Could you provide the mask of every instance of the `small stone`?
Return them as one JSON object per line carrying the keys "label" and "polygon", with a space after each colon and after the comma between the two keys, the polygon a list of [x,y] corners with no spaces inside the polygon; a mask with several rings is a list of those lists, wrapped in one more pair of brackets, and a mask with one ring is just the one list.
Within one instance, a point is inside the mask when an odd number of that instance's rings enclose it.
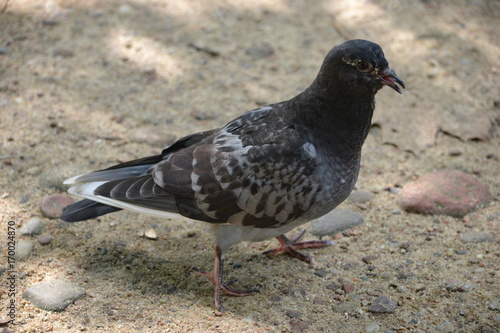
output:
{"label": "small stone", "polygon": [[348,202],[355,203],[367,203],[371,201],[374,197],[375,195],[371,192],[364,190],[354,190],[356,191],[352,191],[347,200]]}
{"label": "small stone", "polygon": [[156,231],[152,228],[145,229],[144,236],[149,239],[155,240],[157,239],[157,235]]}
{"label": "small stone", "polygon": [[31,236],[32,235],[36,235],[40,234],[45,226],[45,225],[40,219],[36,218],[32,218],[24,225],[19,229],[20,234],[23,235],[27,235]]}
{"label": "small stone", "polygon": [[299,318],[303,316],[303,313],[299,311],[295,310],[287,310],[285,313],[288,317],[293,318]]}
{"label": "small stone", "polygon": [[311,234],[320,237],[330,235],[350,229],[363,223],[363,218],[359,214],[355,212],[350,210],[337,208],[325,215],[315,220],[310,223],[310,229]]}
{"label": "small stone", "polygon": [[292,332],[304,332],[308,330],[309,329],[309,325],[298,319],[294,319],[296,318],[292,319],[289,322],[291,329]]}
{"label": "small stone", "polygon": [[352,293],[355,289],[355,286],[350,284],[343,284],[342,287],[342,291],[343,289],[346,294]]}
{"label": "small stone", "polygon": [[492,234],[484,232],[478,232],[472,231],[474,232],[469,232],[462,234],[461,239],[463,242],[468,243],[474,243],[491,242],[495,241],[495,236]]}
{"label": "small stone", "polygon": [[31,302],[35,306],[41,309],[51,311],[61,311],[76,300],[84,296],[86,291],[67,281],[61,280],[50,280],[37,283],[25,290],[22,296],[26,300]]}
{"label": "small stone", "polygon": [[371,324],[366,325],[364,329],[365,332],[367,333],[378,332],[380,329],[380,325],[376,323],[369,323]]}
{"label": "small stone", "polygon": [[452,280],[448,280],[446,285],[445,288],[448,291],[452,292],[456,292],[461,291],[464,284],[461,282],[457,280],[451,279]]}
{"label": "small stone", "polygon": [[[138,231],[137,234],[138,236],[143,237],[150,239],[155,240],[157,239],[157,235],[156,231],[152,228],[141,227]],[[108,249],[104,248],[106,251],[107,253],[107,250]]]}
{"label": "small stone", "polygon": [[364,263],[369,264],[372,262],[372,256],[368,256],[370,255],[366,256],[365,256],[361,258]]}
{"label": "small stone", "polygon": [[399,202],[400,206],[405,210],[409,212],[428,214],[443,214],[458,217],[462,217],[471,211],[477,208],[488,204],[491,199],[491,194],[488,187],[469,174],[456,170],[446,170],[446,169],[422,176],[416,181],[408,183],[400,193]]}
{"label": "small stone", "polygon": [[393,275],[389,272],[382,272],[380,275],[381,278],[385,280],[387,280],[391,279]]}
{"label": "small stone", "polygon": [[64,193],[60,193],[58,194],[51,195],[43,198],[41,204],[41,211],[44,216],[52,219],[59,218],[62,214],[64,208],[71,204],[75,201],[68,195]]}
{"label": "small stone", "polygon": [[3,46],[0,46],[0,55],[3,55],[8,54],[8,48]]}
{"label": "small stone", "polygon": [[254,46],[247,48],[245,52],[249,55],[255,60],[260,59],[267,58],[273,55],[274,51],[273,47],[268,44],[262,44],[264,45]]}
{"label": "small stone", "polygon": [[314,273],[315,275],[323,278],[326,277],[328,272],[324,269],[316,269]]}
{"label": "small stone", "polygon": [[151,126],[146,126],[148,127],[143,127],[132,130],[129,136],[130,140],[134,142],[141,143],[145,143],[152,146],[161,146],[165,147],[173,143],[176,139],[175,135],[168,133],[164,131],[157,127]]}
{"label": "small stone", "polygon": [[355,311],[359,306],[358,302],[356,301],[348,301],[346,302],[333,305],[333,311],[339,313],[347,313],[345,312],[351,313]]}
{"label": "small stone", "polygon": [[488,309],[493,310],[497,310],[499,309],[498,304],[499,303],[493,302],[488,305]]}
{"label": "small stone", "polygon": [[460,250],[456,250],[456,254],[460,255],[464,255],[468,253],[468,251],[464,249],[458,249]]}
{"label": "small stone", "polygon": [[22,261],[28,258],[31,254],[34,249],[35,245],[34,243],[28,240],[20,240],[16,242],[15,254],[15,258],[20,261]]}
{"label": "small stone", "polygon": [[407,291],[407,289],[403,286],[397,286],[396,289],[397,292],[402,293],[406,293]]}
{"label": "small stone", "polygon": [[369,308],[368,310],[369,312],[378,313],[391,313],[395,311],[397,307],[397,304],[390,300],[389,297],[385,296],[381,295],[383,296],[379,296]]}
{"label": "small stone", "polygon": [[44,234],[37,237],[37,241],[42,245],[46,245],[50,243],[52,241],[52,237],[50,235],[46,235]]}

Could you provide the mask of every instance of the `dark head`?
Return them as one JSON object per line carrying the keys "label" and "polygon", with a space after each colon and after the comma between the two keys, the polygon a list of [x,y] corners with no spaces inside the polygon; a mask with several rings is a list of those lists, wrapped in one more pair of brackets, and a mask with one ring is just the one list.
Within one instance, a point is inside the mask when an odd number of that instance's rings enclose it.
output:
{"label": "dark head", "polygon": [[374,94],[385,85],[390,87],[399,93],[403,93],[398,84],[403,88],[406,88],[403,82],[388,65],[388,63],[380,46],[367,40],[355,39],[343,43],[335,47],[329,52],[324,61],[317,79],[320,86],[332,88],[336,90],[347,90],[355,94],[369,91]]}

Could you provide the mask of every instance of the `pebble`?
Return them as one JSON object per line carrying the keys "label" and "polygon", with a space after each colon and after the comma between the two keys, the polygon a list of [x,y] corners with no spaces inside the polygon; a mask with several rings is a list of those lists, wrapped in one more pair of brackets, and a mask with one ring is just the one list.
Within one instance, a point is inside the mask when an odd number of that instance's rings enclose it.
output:
{"label": "pebble", "polygon": [[155,240],[157,239],[157,235],[156,231],[152,228],[145,229],[144,236],[149,239]]}
{"label": "pebble", "polygon": [[22,295],[24,299],[31,302],[35,306],[41,309],[51,311],[61,311],[76,300],[84,296],[85,295],[85,291],[72,283],[64,280],[49,280],[47,281],[39,282],[26,289]]}
{"label": "pebble", "polygon": [[299,318],[303,316],[303,313],[297,310],[287,310],[285,313],[288,317],[293,318]]}
{"label": "pebble", "polygon": [[308,331],[309,327],[309,325],[302,321],[298,319],[291,319],[289,322],[291,329],[292,332],[304,332]]}
{"label": "pebble", "polygon": [[42,245],[48,245],[52,240],[52,236],[44,234],[37,237],[37,241]]}
{"label": "pebble", "polygon": [[373,257],[369,255],[368,255],[366,256],[365,256],[361,258],[364,263],[366,264],[370,264],[372,261]]}
{"label": "pebble", "polygon": [[43,198],[41,204],[41,212],[45,217],[53,219],[58,218],[62,215],[63,208],[75,202],[68,194],[62,193],[57,193],[59,194],[50,195]]}
{"label": "pebble", "polygon": [[347,301],[347,302],[336,304],[333,305],[333,311],[338,313],[353,312],[357,309],[359,305],[357,301]]}
{"label": "pebble", "polygon": [[3,46],[0,46],[0,54],[3,55],[8,54],[8,48]]}
{"label": "pebble", "polygon": [[134,142],[140,143],[144,143],[148,144],[152,146],[161,146],[165,147],[170,145],[175,142],[176,136],[172,134],[168,133],[157,127],[151,126],[146,126],[148,127],[143,127],[132,130],[129,136],[130,140]]}
{"label": "pebble", "polygon": [[351,210],[338,208],[325,215],[315,220],[310,223],[309,231],[314,235],[320,237],[330,235],[350,229],[363,223],[363,218],[357,213]]}
{"label": "pebble", "polygon": [[27,235],[31,236],[32,235],[36,235],[40,234],[45,226],[45,225],[40,219],[36,218],[32,218],[25,224],[19,229],[19,231],[21,235]]}
{"label": "pebble", "polygon": [[402,293],[407,293],[407,288],[403,286],[397,286],[396,289],[397,292]]}
{"label": "pebble", "polygon": [[347,294],[351,293],[355,290],[355,286],[350,284],[343,284],[342,286],[342,290]]}
{"label": "pebble", "polygon": [[245,50],[246,54],[250,55],[254,60],[260,59],[267,58],[273,55],[274,51],[273,47],[268,44],[262,44],[264,45],[254,46],[250,47]]}
{"label": "pebble", "polygon": [[371,192],[364,190],[354,190],[356,191],[352,191],[347,200],[348,202],[355,203],[367,203],[371,201],[374,197],[375,195]]}
{"label": "pebble", "polygon": [[451,279],[452,280],[448,280],[446,285],[445,288],[447,291],[454,292],[459,292],[463,290],[462,287],[463,289],[464,284],[461,282],[457,280]]}
{"label": "pebble", "polygon": [[369,312],[378,313],[391,313],[395,311],[397,307],[397,304],[392,301],[389,297],[382,295],[383,296],[379,296],[369,308],[368,310]]}
{"label": "pebble", "polygon": [[34,249],[35,245],[34,243],[28,240],[20,240],[16,242],[15,258],[20,261],[22,261],[28,258],[31,254]]}
{"label": "pebble", "polygon": [[409,212],[428,214],[443,214],[458,217],[462,217],[479,206],[486,205],[491,199],[491,194],[487,185],[480,182],[472,176],[462,171],[445,169],[422,176],[416,181],[406,184],[399,194],[399,205],[405,210]]}
{"label": "pebble", "polygon": [[371,323],[367,325],[366,325],[364,329],[364,332],[368,333],[377,332],[380,330],[380,325],[377,323]]}
{"label": "pebble", "polygon": [[157,239],[157,235],[156,231],[152,228],[147,228],[143,227],[138,230],[137,235],[141,237],[145,237],[149,239],[155,240]]}
{"label": "pebble", "polygon": [[381,278],[385,280],[387,280],[391,279],[393,275],[389,272],[382,272],[380,275]]}
{"label": "pebble", "polygon": [[320,268],[322,269],[316,269],[314,272],[315,275],[323,278],[327,276],[328,273],[326,269]]}
{"label": "pebble", "polygon": [[469,232],[462,234],[461,239],[464,243],[469,243],[493,242],[495,240],[495,236],[492,234],[484,232],[476,232],[472,231],[474,232]]}

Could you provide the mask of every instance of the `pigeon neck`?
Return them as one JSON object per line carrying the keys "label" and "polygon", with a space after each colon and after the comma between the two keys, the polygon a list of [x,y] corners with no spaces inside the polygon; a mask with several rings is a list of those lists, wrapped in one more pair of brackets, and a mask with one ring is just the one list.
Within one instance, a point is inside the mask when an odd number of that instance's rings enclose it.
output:
{"label": "pigeon neck", "polygon": [[313,134],[316,140],[330,147],[339,147],[339,142],[345,143],[346,151],[354,151],[359,152],[367,136],[371,123],[375,104],[374,93],[353,93],[346,87],[329,87],[334,89],[321,90],[317,89],[314,82],[306,91],[292,99],[293,106],[288,110],[296,110],[294,115],[290,115],[295,119],[293,121],[303,125]]}

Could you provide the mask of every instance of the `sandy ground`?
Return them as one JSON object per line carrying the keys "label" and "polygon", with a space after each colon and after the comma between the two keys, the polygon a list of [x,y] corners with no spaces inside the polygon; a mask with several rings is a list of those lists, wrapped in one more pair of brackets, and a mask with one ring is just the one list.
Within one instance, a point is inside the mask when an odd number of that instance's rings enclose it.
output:
{"label": "sandy ground", "polygon": [[[330,1],[282,0],[74,1],[10,0],[0,18],[0,66],[0,221],[14,220],[19,225],[41,215],[39,207],[43,196],[66,191],[61,181],[71,176],[158,152],[174,138],[223,125],[237,115],[256,106],[290,98],[311,83],[327,50],[348,38],[366,38],[382,44],[389,62],[408,86],[402,97],[387,88],[378,94],[377,124],[366,142],[358,188],[377,192],[368,206],[342,205],[363,215],[365,223],[349,233],[336,237],[336,246],[309,252],[315,259],[314,268],[285,256],[263,257],[258,253],[275,245],[274,241],[236,246],[227,256],[227,277],[238,277],[238,286],[261,285],[261,294],[244,298],[224,297],[226,312],[222,318],[214,315],[211,284],[189,272],[191,267],[212,268],[211,239],[200,222],[164,220],[122,212],[74,225],[44,218],[53,241],[45,247],[37,243],[34,254],[16,267],[19,271],[16,326],[3,324],[3,332],[142,332],[359,332],[370,331],[389,332],[495,332],[499,327],[499,242],[463,243],[459,235],[475,230],[499,236],[500,195],[499,158],[499,74],[500,70],[499,3],[495,1]],[[460,219],[443,216],[425,216],[398,212],[397,195],[383,190],[386,186],[401,186],[423,174],[445,168],[469,172],[488,185],[495,198],[488,207]],[[19,297],[28,286],[51,278],[66,279],[85,289],[88,295],[60,313],[42,311]],[[378,295],[386,295],[399,305],[393,314],[375,314],[366,311]],[[167,139],[145,144],[130,135],[140,128],[163,131]],[[155,241],[139,237],[136,232],[143,227],[154,227],[160,237]],[[344,314],[333,311],[333,307],[351,301],[358,306]],[[4,318],[8,297],[3,285],[1,291],[0,318]],[[5,267],[6,228],[1,227],[2,263]],[[456,284],[467,286],[458,291],[445,287]],[[371,256],[369,265],[361,258]]]}

